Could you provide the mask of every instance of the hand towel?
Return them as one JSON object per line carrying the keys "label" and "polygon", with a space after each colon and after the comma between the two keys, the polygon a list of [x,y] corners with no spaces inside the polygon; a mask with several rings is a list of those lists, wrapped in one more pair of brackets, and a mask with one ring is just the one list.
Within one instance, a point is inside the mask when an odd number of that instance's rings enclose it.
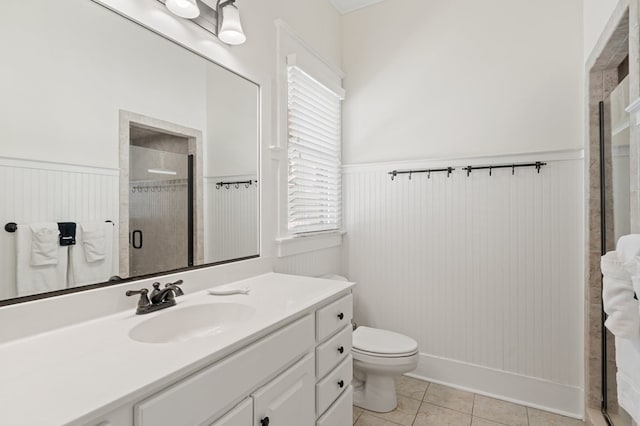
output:
{"label": "hand towel", "polygon": [[[58,229],[56,223],[29,224],[19,224],[16,233],[16,291],[18,296],[23,296],[62,289],[66,287],[66,280],[68,260],[68,252],[67,247],[59,247],[58,242]],[[45,229],[55,232],[55,250],[51,250],[51,244],[47,238],[51,238],[51,232],[41,233],[37,236],[47,235],[46,258],[52,257],[52,252],[55,252],[56,263],[33,265],[32,261],[34,234]],[[39,252],[38,257],[43,254]]]}
{"label": "hand towel", "polygon": [[58,228],[60,232],[60,237],[59,246],[68,246],[76,244],[76,223],[72,222],[58,222]]}
{"label": "hand towel", "polygon": [[112,230],[113,227],[111,223],[104,224],[99,223],[97,224],[90,224],[82,225],[82,244],[86,261],[90,263],[105,259],[106,253],[106,233]]}
{"label": "hand towel", "polygon": [[58,246],[59,248],[58,237],[59,233],[57,227],[52,224],[34,224],[29,227],[31,231],[31,256],[30,265],[35,266],[56,265],[58,262]]}
{"label": "hand towel", "polygon": [[636,256],[640,256],[640,234],[632,234],[628,235],[625,235],[619,238],[616,245],[616,251],[620,260],[625,264],[631,262],[635,260]]}
{"label": "hand towel", "polygon": [[68,280],[70,287],[106,282],[114,274],[113,267],[113,253],[114,225],[110,222],[102,222],[98,223],[80,223],[76,230],[76,240],[77,244],[69,248],[70,254],[70,270]]}
{"label": "hand towel", "polygon": [[604,277],[603,282],[603,301],[604,309],[608,316],[605,325],[616,337],[627,338],[631,338],[640,337],[640,306],[638,300],[634,300],[634,292],[630,270],[636,269],[635,262],[624,263],[619,257],[617,251],[606,253],[601,259],[601,269]]}

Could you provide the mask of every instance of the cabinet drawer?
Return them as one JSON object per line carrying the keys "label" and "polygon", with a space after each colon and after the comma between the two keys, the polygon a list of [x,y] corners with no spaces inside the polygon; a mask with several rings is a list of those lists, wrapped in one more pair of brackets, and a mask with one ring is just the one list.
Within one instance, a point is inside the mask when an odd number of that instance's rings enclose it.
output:
{"label": "cabinet drawer", "polygon": [[317,341],[321,341],[332,334],[339,329],[348,324],[350,324],[353,313],[353,296],[350,294],[318,310],[316,316],[316,335]]}
{"label": "cabinet drawer", "polygon": [[257,383],[264,382],[274,373],[293,361],[313,346],[313,316],[309,315],[243,349],[223,360],[199,372],[154,396],[136,405],[134,410],[135,426],[186,426],[199,425],[219,414],[233,402],[249,394]]}
{"label": "cabinet drawer", "polygon": [[314,403],[314,385],[315,381],[314,368],[314,354],[309,354],[296,364],[253,394],[254,408],[254,416],[253,426],[259,426],[267,424],[282,426],[293,426],[312,425],[315,418]]}
{"label": "cabinet drawer", "polygon": [[251,398],[247,398],[224,416],[209,426],[247,426],[251,424],[253,411],[253,402]]}
{"label": "cabinet drawer", "polygon": [[318,346],[316,350],[317,378],[321,378],[324,376],[351,353],[352,343],[352,328],[350,324],[341,331],[324,343]]}
{"label": "cabinet drawer", "polygon": [[316,423],[316,426],[343,426],[352,424],[353,420],[353,390],[350,385],[338,399]]}
{"label": "cabinet drawer", "polygon": [[334,370],[325,378],[316,384],[317,415],[321,415],[336,399],[351,383],[352,379],[352,356],[348,355],[346,359]]}

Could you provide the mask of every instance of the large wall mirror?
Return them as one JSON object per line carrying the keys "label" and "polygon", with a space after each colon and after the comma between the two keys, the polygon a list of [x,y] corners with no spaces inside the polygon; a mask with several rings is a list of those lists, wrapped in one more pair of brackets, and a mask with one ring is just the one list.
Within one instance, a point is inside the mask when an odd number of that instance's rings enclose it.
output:
{"label": "large wall mirror", "polygon": [[77,290],[92,285],[259,255],[258,169],[259,129],[259,86],[90,0],[33,0],[6,4],[0,16],[0,94],[0,221],[4,230],[0,229],[0,305]]}

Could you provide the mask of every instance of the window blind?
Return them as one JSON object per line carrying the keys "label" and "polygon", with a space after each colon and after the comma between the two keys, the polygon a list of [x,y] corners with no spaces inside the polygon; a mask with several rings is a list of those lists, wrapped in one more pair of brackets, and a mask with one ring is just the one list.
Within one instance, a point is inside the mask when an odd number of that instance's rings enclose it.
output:
{"label": "window blind", "polygon": [[288,228],[290,233],[297,234],[337,230],[341,228],[341,97],[295,66],[289,66],[288,71],[288,159],[289,163],[288,184]]}

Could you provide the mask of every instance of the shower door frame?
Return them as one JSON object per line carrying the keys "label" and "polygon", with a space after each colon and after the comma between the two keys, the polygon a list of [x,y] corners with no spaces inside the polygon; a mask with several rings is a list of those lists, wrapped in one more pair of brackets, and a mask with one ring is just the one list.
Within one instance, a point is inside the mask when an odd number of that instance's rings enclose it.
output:
{"label": "shower door frame", "polygon": [[[119,110],[119,166],[120,172],[119,187],[119,276],[124,279],[129,278],[129,215],[130,133],[131,126],[138,127],[187,139],[187,156],[192,157],[190,174],[192,172],[189,206],[188,205],[190,220],[189,238],[192,242],[190,246],[189,267],[204,264],[204,231],[203,202],[203,135],[201,130],[195,129],[136,113]],[[168,271],[155,271],[159,273]]]}

